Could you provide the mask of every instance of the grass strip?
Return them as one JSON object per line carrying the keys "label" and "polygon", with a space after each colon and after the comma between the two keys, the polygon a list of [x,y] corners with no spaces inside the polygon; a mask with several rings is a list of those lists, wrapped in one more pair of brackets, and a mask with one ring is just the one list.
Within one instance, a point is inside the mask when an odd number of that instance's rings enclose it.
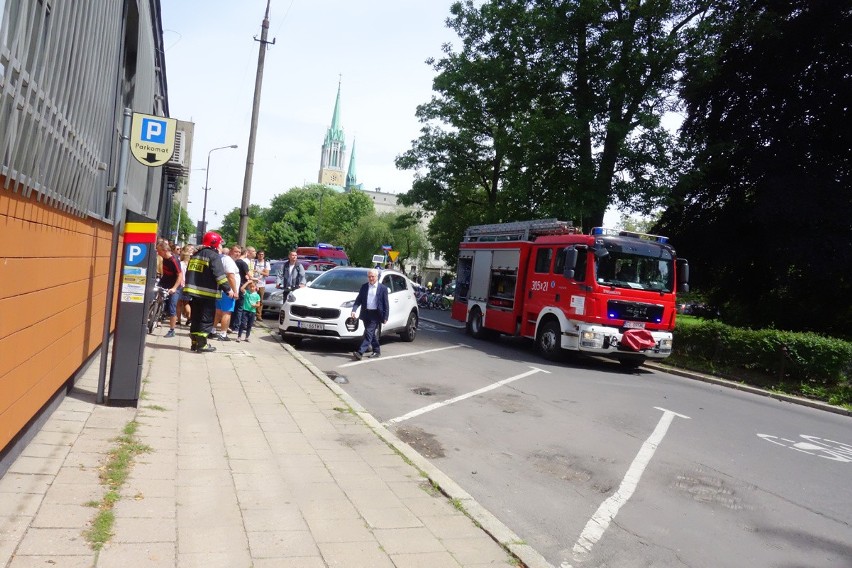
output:
{"label": "grass strip", "polygon": [[151,452],[151,448],[140,442],[134,437],[139,424],[134,420],[126,424],[122,435],[115,439],[117,446],[108,453],[109,458],[106,464],[101,468],[100,481],[108,490],[101,501],[91,503],[97,506],[99,510],[92,522],[90,528],[83,534],[94,550],[100,550],[113,534],[113,528],[115,520],[113,509],[120,498],[120,489],[126,481],[135,458],[139,454]]}

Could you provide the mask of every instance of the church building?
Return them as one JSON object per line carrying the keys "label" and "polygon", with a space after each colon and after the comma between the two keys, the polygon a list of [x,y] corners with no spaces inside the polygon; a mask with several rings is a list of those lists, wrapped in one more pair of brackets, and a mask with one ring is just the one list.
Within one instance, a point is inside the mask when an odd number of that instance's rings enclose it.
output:
{"label": "church building", "polygon": [[318,183],[335,188],[342,192],[345,186],[347,176],[344,167],[345,152],[346,148],[344,132],[340,124],[340,103],[341,87],[339,82],[338,89],[331,124],[327,131],[322,147],[321,163],[318,178]]}

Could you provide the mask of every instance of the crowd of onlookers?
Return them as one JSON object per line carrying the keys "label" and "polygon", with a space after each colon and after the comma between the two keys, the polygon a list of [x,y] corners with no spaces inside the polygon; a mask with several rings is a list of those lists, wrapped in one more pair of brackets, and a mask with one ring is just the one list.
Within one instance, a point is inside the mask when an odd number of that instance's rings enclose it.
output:
{"label": "crowd of onlookers", "polygon": [[[252,246],[243,247],[236,244],[223,248],[221,257],[232,289],[239,291],[236,298],[221,297],[217,302],[213,333],[208,337],[230,342],[229,334],[236,334],[236,341],[248,342],[255,320],[262,317],[262,298],[271,267],[262,250],[258,251]],[[174,337],[175,326],[189,326],[192,307],[192,298],[183,292],[187,264],[198,248],[189,244],[181,247],[161,238],[157,244],[157,275],[160,287],[169,290],[169,298],[163,315],[169,319],[169,328],[164,337]]]}

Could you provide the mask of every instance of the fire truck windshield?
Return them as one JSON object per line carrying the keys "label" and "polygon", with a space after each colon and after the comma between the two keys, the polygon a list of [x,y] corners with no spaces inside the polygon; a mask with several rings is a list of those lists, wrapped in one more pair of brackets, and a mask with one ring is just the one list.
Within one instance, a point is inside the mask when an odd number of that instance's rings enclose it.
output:
{"label": "fire truck windshield", "polygon": [[664,255],[669,258],[653,257],[635,253],[614,250],[610,249],[608,255],[598,258],[596,264],[596,280],[598,284],[631,289],[660,291],[668,293],[672,291],[674,286],[673,269],[673,263],[671,255]]}

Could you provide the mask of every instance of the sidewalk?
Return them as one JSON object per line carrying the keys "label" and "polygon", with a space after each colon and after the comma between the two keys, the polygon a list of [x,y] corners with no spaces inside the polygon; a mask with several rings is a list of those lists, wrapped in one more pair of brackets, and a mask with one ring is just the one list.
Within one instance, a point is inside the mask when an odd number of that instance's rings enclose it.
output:
{"label": "sidewalk", "polygon": [[[180,328],[175,339],[164,339],[162,327],[148,337],[142,398],[137,409],[94,405],[98,367],[97,360],[0,481],[0,566],[11,568],[40,566],[75,567],[326,567],[366,568],[518,566],[548,566],[544,560],[425,459],[395,437],[295,351],[281,343],[273,331],[258,326],[250,343],[214,342],[219,351],[209,354],[190,353],[187,328]],[[111,539],[97,552],[84,537],[107,491],[98,476],[128,422],[137,421],[136,439],[152,450],[137,456],[113,509],[115,518]]]}

